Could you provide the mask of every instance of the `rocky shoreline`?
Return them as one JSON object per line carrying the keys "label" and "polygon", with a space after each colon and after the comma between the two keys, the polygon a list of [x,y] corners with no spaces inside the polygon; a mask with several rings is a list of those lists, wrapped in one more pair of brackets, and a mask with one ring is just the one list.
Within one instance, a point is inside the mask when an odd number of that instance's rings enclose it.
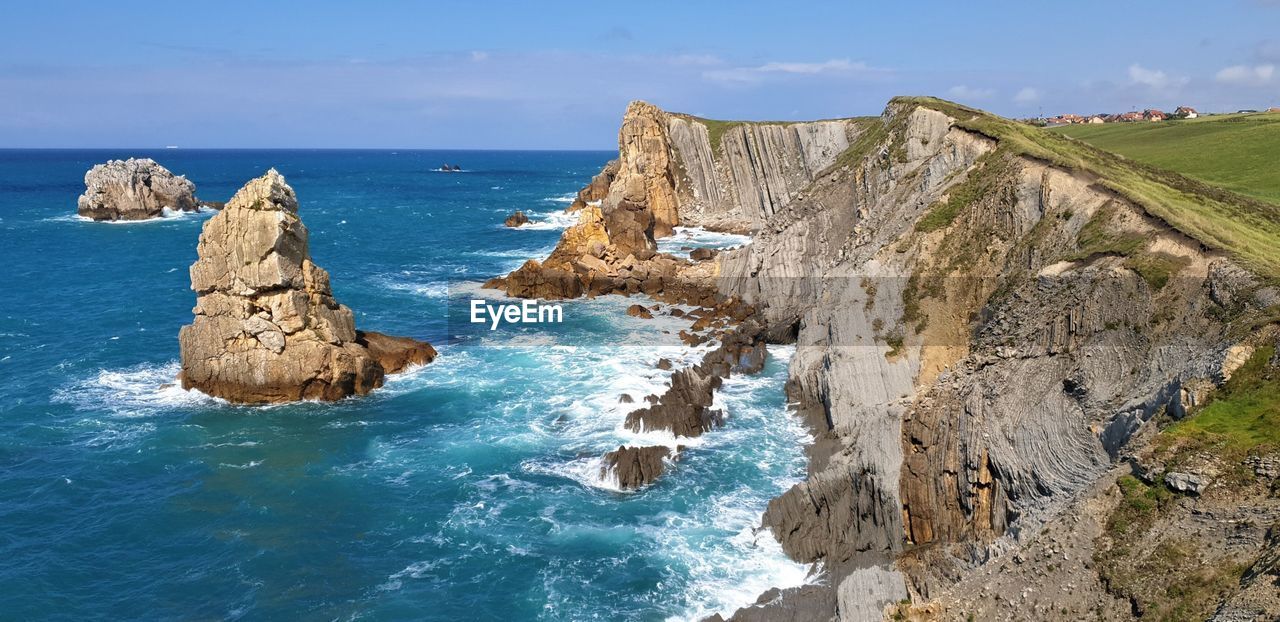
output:
{"label": "rocky shoreline", "polygon": [[[1223,384],[1239,358],[1241,326],[1262,320],[1279,295],[1229,257],[1178,231],[1101,183],[1093,173],[1031,157],[1002,120],[939,100],[902,98],[891,102],[881,117],[805,123],[729,123],[714,142],[705,121],[638,102],[629,106],[619,135],[619,155],[578,194],[571,209],[580,215],[549,257],[485,284],[514,296],[558,299],[609,294],[644,294],[656,300],[702,306],[683,342],[721,341],[699,364],[673,373],[669,390],[627,415],[627,428],[696,436],[717,427],[709,396],[727,374],[750,369],[764,342],[797,344],[786,393],[813,431],[808,479],[771,501],[761,520],[791,558],[814,566],[815,584],[768,592],[731,616],[735,620],[815,619],[866,620],[895,615],[924,619],[964,619],[947,591],[973,570],[1031,544],[1030,536],[1100,482],[1126,446],[1141,446],[1159,414],[1187,412]],[[751,245],[683,260],[658,253],[655,241],[681,225],[754,232]],[[607,455],[604,470],[625,487],[646,486],[668,468],[669,448],[622,448]]]}

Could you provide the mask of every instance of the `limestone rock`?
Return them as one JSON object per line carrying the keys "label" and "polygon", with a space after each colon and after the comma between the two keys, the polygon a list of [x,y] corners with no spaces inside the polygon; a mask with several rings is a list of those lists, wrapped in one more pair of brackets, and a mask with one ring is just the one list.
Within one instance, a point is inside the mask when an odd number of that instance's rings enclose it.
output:
{"label": "limestone rock", "polygon": [[127,160],[112,160],[95,166],[85,174],[86,191],[78,198],[78,214],[98,221],[143,220],[162,216],[166,209],[173,211],[196,211],[200,204],[194,195],[195,185],[183,176],[176,176],[153,160],[131,158]]}
{"label": "limestone rock", "polygon": [[1201,494],[1208,486],[1210,482],[1209,478],[1199,475],[1180,472],[1170,472],[1165,475],[1164,482],[1169,488],[1178,492],[1187,493],[1197,495]]}
{"label": "limestone rock", "polygon": [[664,472],[666,459],[672,456],[671,450],[664,446],[633,447],[621,446],[617,450],[604,453],[601,478],[616,478],[619,487],[625,490],[637,489],[650,484]]}
{"label": "limestone rock", "polygon": [[386,335],[378,332],[357,330],[356,342],[365,347],[371,356],[388,374],[399,373],[414,365],[425,365],[431,363],[437,356],[436,350],[428,343],[411,338]]}
{"label": "limestone rock", "polygon": [[523,211],[517,210],[505,219],[504,224],[507,227],[514,228],[519,227],[530,222],[527,216]]}
{"label": "limestone rock", "polygon": [[626,312],[628,316],[644,319],[652,319],[653,315],[648,309],[641,305],[636,304],[629,306]]}
{"label": "limestone rock", "polygon": [[381,385],[388,369],[397,371],[411,364],[425,364],[434,358],[435,352],[426,342],[356,331],[352,311],[332,298],[328,273],[309,259],[308,234],[297,213],[298,205],[295,193],[280,174],[273,170],[242,187],[220,213],[205,223],[198,246],[198,258],[189,271],[197,297],[194,322],[179,331],[183,387],[239,403],[267,403],[309,399],[334,400],[355,394],[364,394]]}

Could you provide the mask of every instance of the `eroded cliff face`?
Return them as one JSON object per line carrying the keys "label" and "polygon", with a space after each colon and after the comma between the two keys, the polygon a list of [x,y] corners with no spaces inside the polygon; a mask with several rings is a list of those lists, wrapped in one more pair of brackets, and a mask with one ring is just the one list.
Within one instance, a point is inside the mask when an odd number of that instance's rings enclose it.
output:
{"label": "eroded cliff face", "polygon": [[197,260],[191,267],[191,284],[197,295],[194,322],[179,331],[183,387],[239,403],[285,402],[308,399],[331,400],[366,393],[382,385],[385,374],[399,371],[412,364],[428,364],[437,354],[429,344],[411,339],[356,331],[352,310],[333,299],[328,273],[309,258],[307,230],[299,218],[296,194],[274,169],[243,186],[221,212],[206,222],[200,237]]}
{"label": "eroded cliff face", "polygon": [[[736,620],[783,619],[824,610],[839,620],[871,620],[902,599],[929,600],[1005,551],[1015,550],[1105,478],[1130,441],[1158,413],[1184,413],[1221,385],[1239,363],[1250,327],[1269,320],[1280,294],[1228,256],[1182,234],[1080,167],[1068,168],[1028,156],[1025,146],[968,128],[947,113],[955,108],[895,99],[880,118],[785,124],[708,122],[636,103],[627,110],[618,158],[584,190],[580,219],[545,263],[532,262],[495,285],[514,295],[562,296],[641,292],[659,297],[738,300],[749,306],[770,341],[796,343],[787,391],[815,432],[808,479],[772,501],[761,520],[792,558],[821,564],[825,579],[816,585],[773,593],[737,613]],[[678,223],[747,228],[756,233],[750,245],[695,265],[653,254],[654,239]]]}
{"label": "eroded cliff face", "polygon": [[[1019,155],[990,138],[955,127],[944,113],[920,107],[891,105],[884,115],[886,137],[859,161],[818,180],[784,212],[772,217],[749,247],[721,255],[721,274],[726,290],[762,307],[776,338],[796,337],[791,389],[819,431],[809,480],[773,501],[763,519],[794,558],[825,561],[835,587],[864,567],[905,570],[913,594],[927,596],[1042,523],[1102,475],[1131,434],[1156,413],[1188,399],[1183,385],[1218,382],[1243,318],[1265,307],[1268,290],[1228,258],[1169,228],[1087,177]],[[1231,291],[1236,305],[1222,306],[1212,292]],[[904,595],[885,592],[866,596],[886,604]]]}
{"label": "eroded cliff face", "polygon": [[[749,123],[711,122],[683,115],[667,114],[667,136],[681,168],[678,178],[679,216],[685,224],[719,230],[748,232],[759,228],[768,218],[781,211],[812,181],[833,164],[862,131],[859,122],[851,119],[787,123]],[[719,132],[714,143],[709,123]]]}

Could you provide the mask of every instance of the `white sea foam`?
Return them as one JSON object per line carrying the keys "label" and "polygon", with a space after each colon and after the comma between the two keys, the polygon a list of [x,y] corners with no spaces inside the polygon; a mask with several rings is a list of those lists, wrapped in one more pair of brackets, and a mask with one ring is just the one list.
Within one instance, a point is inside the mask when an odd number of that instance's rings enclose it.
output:
{"label": "white sea foam", "polygon": [[46,222],[67,222],[124,225],[138,225],[162,222],[170,222],[207,216],[215,213],[219,210],[199,206],[195,211],[183,211],[164,207],[160,216],[138,220],[105,220],[99,221],[77,214],[66,214],[42,219]]}
{"label": "white sea foam", "polygon": [[98,371],[94,376],[74,382],[54,392],[53,402],[72,404],[76,409],[97,411],[105,408],[120,417],[147,417],[180,408],[224,402],[195,390],[184,390],[176,380],[180,367],[178,362],[172,361],[161,365],[139,365],[123,369],[106,369]]}
{"label": "white sea foam", "polygon": [[532,213],[528,214],[531,220],[527,223],[519,227],[513,229],[519,231],[563,230],[578,223],[580,218],[579,214],[560,211],[555,211],[544,214],[538,214]]}
{"label": "white sea foam", "polygon": [[449,293],[449,284],[444,282],[433,282],[423,283],[410,280],[402,280],[392,276],[386,275],[379,277],[379,282],[385,287],[392,290],[408,292],[418,296],[430,298],[446,298]]}
{"label": "white sea foam", "polygon": [[676,226],[672,235],[658,239],[658,251],[686,258],[690,252],[684,247],[723,249],[735,248],[747,245],[752,241],[752,236],[711,231],[698,227],[688,227]]}
{"label": "white sea foam", "polygon": [[575,192],[553,197],[546,197],[541,200],[548,202],[563,203],[571,203],[577,198],[577,193]]}

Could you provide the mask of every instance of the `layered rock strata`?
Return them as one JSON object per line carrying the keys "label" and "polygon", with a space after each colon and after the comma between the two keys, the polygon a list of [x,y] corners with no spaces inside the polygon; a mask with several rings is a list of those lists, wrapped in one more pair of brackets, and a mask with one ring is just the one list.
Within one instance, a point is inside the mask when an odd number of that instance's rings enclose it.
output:
{"label": "layered rock strata", "polygon": [[264,403],[303,400],[332,400],[364,394],[382,385],[385,374],[433,361],[437,353],[427,342],[356,330],[351,310],[333,299],[328,273],[309,259],[308,234],[298,214],[296,194],[280,174],[273,170],[243,186],[219,213],[205,223],[198,246],[198,259],[190,269],[192,288],[197,293],[194,322],[180,329],[181,386],[238,403]]}
{"label": "layered rock strata", "polygon": [[[796,344],[787,392],[814,431],[808,479],[772,501],[762,519],[792,558],[821,564],[823,578],[815,585],[776,591],[734,614],[735,619],[871,619],[906,597],[919,601],[946,592],[961,577],[1008,551],[1016,551],[1100,481],[1161,412],[1178,416],[1204,403],[1244,356],[1240,336],[1269,321],[1280,294],[1232,258],[1169,226],[1083,165],[1054,164],[1008,132],[989,131],[1001,121],[935,99],[897,99],[877,118],[797,124],[724,123],[665,113],[645,103],[629,106],[620,137],[620,159],[593,192],[600,206],[583,201],[580,220],[546,262],[531,262],[495,285],[514,295],[563,297],[608,293],[647,293],[662,299],[697,298],[704,307],[733,297],[753,305],[763,338]],[[658,427],[693,436],[715,426],[705,387],[718,376],[704,364],[676,372],[667,393],[627,417],[634,430]],[[750,245],[694,264],[654,254],[656,237],[677,223],[730,227],[745,224],[756,234]],[[680,336],[691,345],[712,337],[691,329]]]}
{"label": "layered rock strata", "polygon": [[183,176],[177,176],[151,159],[112,160],[92,167],[85,175],[86,190],[78,199],[78,215],[98,221],[142,220],[164,216],[164,211],[187,212],[198,210],[201,204],[195,196],[195,185]]}

